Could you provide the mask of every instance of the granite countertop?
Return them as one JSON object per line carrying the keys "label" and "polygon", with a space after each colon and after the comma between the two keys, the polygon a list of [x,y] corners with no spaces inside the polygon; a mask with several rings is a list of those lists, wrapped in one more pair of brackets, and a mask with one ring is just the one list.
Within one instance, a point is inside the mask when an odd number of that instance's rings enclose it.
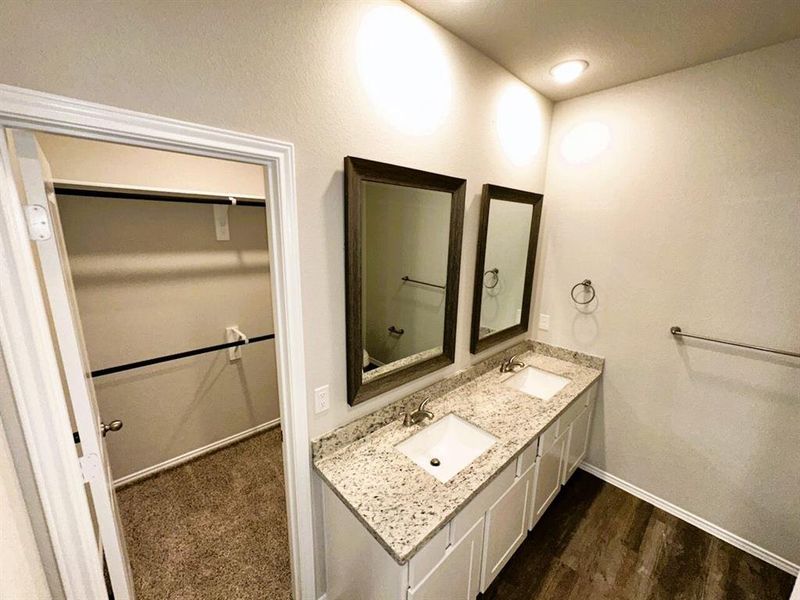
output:
{"label": "granite countertop", "polygon": [[[312,445],[314,467],[335,493],[398,563],[404,564],[507,465],[602,374],[603,359],[536,342],[526,342],[489,358],[467,370],[315,440]],[[452,412],[499,438],[494,445],[446,483],[442,483],[398,451],[394,446]],[[519,352],[525,364],[569,378],[571,382],[548,401],[538,399],[501,384],[510,374],[501,374],[496,367],[506,357]],[[408,407],[414,407],[427,396],[431,398],[427,406],[435,415],[434,420],[409,427],[403,427],[401,416]]]}

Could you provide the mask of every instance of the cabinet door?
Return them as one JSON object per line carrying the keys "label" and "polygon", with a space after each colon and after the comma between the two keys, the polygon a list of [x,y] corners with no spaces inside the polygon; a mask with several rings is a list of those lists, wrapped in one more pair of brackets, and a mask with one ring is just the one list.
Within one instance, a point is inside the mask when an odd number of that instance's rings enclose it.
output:
{"label": "cabinet door", "polygon": [[486,513],[486,520],[481,581],[481,592],[484,592],[509,559],[524,540],[527,534],[527,505],[530,499],[534,469],[531,468],[516,480],[512,486],[508,489]]}
{"label": "cabinet door", "polygon": [[561,487],[562,462],[564,458],[564,451],[568,435],[564,434],[555,440],[550,447],[543,451],[534,470],[535,478],[533,489],[533,507],[530,513],[528,529],[532,529],[541,516],[548,507],[557,494]]}
{"label": "cabinet door", "polygon": [[408,589],[408,600],[474,600],[478,594],[481,558],[481,552],[484,530],[484,518],[481,518],[463,538],[447,550],[444,557],[416,587]]}
{"label": "cabinet door", "polygon": [[580,415],[573,421],[569,433],[564,472],[562,483],[566,483],[586,455],[591,425],[591,416],[594,403],[590,402]]}

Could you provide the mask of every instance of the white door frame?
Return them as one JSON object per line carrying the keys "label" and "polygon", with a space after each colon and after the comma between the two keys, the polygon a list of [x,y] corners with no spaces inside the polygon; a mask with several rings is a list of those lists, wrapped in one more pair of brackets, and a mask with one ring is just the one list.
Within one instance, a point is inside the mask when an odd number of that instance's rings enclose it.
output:
{"label": "white door frame", "polygon": [[[311,477],[301,301],[299,248],[293,144],[287,143],[0,84],[0,128],[13,127],[259,164],[266,168],[267,210],[281,418],[285,439],[284,452],[286,491],[294,597],[300,600],[315,598]],[[65,592],[68,598],[107,598],[87,499],[75,449],[53,340],[22,208],[17,202],[5,136],[0,136],[0,296],[0,341]]]}

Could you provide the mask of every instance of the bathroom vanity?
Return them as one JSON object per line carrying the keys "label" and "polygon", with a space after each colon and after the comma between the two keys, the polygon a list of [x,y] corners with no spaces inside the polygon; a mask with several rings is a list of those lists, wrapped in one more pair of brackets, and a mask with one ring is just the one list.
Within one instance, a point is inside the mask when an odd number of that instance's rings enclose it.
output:
{"label": "bathroom vanity", "polygon": [[[327,435],[313,443],[314,466],[324,481],[324,506],[328,600],[372,600],[471,599],[484,592],[536,524],[586,454],[598,380],[602,374],[603,359],[536,342],[525,342]],[[403,423],[403,415],[416,409],[423,399],[435,417],[407,427]],[[502,374],[498,367],[513,354],[527,366]]]}

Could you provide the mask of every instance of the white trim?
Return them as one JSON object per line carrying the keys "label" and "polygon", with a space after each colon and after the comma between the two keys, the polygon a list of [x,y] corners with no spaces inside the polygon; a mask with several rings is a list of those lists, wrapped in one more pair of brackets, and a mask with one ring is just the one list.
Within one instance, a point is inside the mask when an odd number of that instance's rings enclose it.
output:
{"label": "white trim", "polygon": [[[0,343],[48,529],[49,535],[65,596],[69,598],[101,599],[106,593],[101,564],[79,463],[72,436],[66,397],[59,376],[59,367],[30,243],[22,206],[12,199],[19,198],[11,172],[10,154],[2,126],[0,128],[0,276]],[[45,443],[34,442],[43,439]]]}
{"label": "white trim", "polygon": [[[284,435],[284,459],[294,597],[300,600],[315,598],[311,475],[306,388],[294,151],[292,144],[0,84],[0,127],[14,127],[264,165],[267,176],[267,208],[279,392]],[[105,591],[96,550],[90,547],[93,534],[74,448],[54,349],[21,207],[8,200],[13,179],[3,150],[0,220],[0,322],[0,338],[10,377],[66,593],[72,598],[104,598]]]}
{"label": "white trim", "polygon": [[321,596],[320,596],[318,600],[327,600],[327,593],[325,593]]}
{"label": "white trim", "polygon": [[222,192],[210,192],[206,190],[200,190],[184,188],[171,188],[104,183],[100,185],[96,182],[90,182],[77,180],[61,179],[53,179],[54,186],[75,187],[96,191],[112,191],[157,193],[172,194],[176,193],[183,194],[205,196],[216,196],[221,197],[225,196],[239,200],[244,200],[265,201],[265,196]]}
{"label": "white trim", "polygon": [[710,534],[796,577],[800,571],[800,566],[733,533],[692,513],[590,464],[582,462],[579,468],[621,489]]}
{"label": "white trim", "polygon": [[114,480],[115,489],[149,477],[163,471],[168,470],[195,459],[226,447],[262,432],[274,428],[280,424],[280,417],[270,421],[208,444],[162,462]]}

